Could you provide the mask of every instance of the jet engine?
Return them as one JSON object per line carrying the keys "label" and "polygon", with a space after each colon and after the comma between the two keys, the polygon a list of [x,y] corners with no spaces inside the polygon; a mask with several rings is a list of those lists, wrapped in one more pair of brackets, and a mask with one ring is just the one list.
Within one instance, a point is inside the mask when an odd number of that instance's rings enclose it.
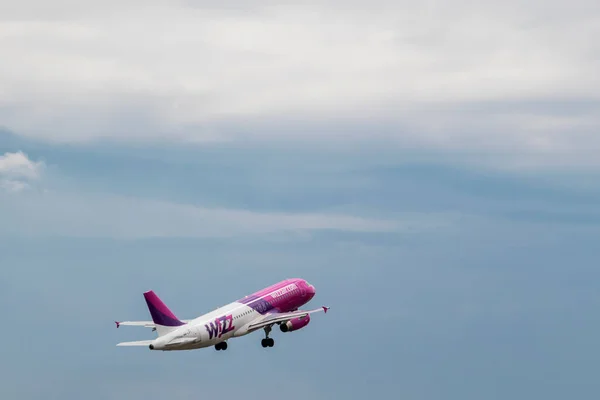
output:
{"label": "jet engine", "polygon": [[296,318],[289,320],[286,322],[280,324],[280,330],[283,332],[289,332],[293,331],[298,330],[306,326],[310,321],[310,315],[306,315],[306,316]]}

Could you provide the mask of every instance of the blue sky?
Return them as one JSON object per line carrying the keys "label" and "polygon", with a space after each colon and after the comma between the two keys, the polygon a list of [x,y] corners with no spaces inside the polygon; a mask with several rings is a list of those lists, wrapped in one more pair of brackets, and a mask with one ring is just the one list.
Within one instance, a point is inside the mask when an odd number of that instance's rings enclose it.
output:
{"label": "blue sky", "polygon": [[[125,1],[82,4],[61,0],[49,8],[29,0],[0,7],[0,46],[8,61],[0,64],[0,303],[4,316],[0,370],[0,398],[120,399],[284,396],[289,399],[315,399],[380,397],[411,399],[555,399],[596,397],[600,294],[600,196],[598,68],[598,6],[586,0],[565,12],[558,3],[485,2],[475,7],[459,0],[433,8],[401,1],[343,2],[331,0],[299,6],[257,5],[231,1],[218,8],[206,2]],[[191,318],[288,277],[304,277],[318,289],[311,306],[330,305],[331,313],[315,316],[307,328],[290,334],[275,333],[276,347],[263,350],[258,333],[232,341],[226,352],[202,351],[167,353],[114,346],[120,341],[148,339],[151,332],[137,328],[115,329],[114,320],[149,318],[141,293],[153,288],[180,318]]]}
{"label": "blue sky", "polygon": [[[231,395],[261,391],[267,378],[275,393],[297,386],[290,396],[322,398],[398,394],[410,398],[493,398],[542,396],[556,399],[575,394],[585,396],[599,390],[593,372],[598,324],[598,194],[593,190],[565,189],[560,179],[541,174],[539,182],[529,177],[435,163],[405,163],[401,157],[383,167],[352,154],[295,151],[291,146],[272,149],[217,145],[197,148],[170,146],[157,153],[151,148],[103,145],[82,147],[28,142],[4,133],[2,153],[23,151],[33,160],[44,160],[43,172],[24,191],[2,193],[2,297],[6,319],[20,328],[5,330],[5,340],[2,391],[7,398],[139,398],[170,393],[176,398],[186,398],[196,391],[216,396],[226,387]],[[313,305],[329,304],[333,312],[315,318],[307,329],[288,335],[276,334],[277,346],[267,352],[259,346],[259,333],[232,342],[226,354],[207,351],[184,354],[159,354],[113,347],[118,341],[144,339],[149,333],[135,328],[114,330],[113,319],[148,318],[141,292],[154,288],[181,318],[192,317],[290,275],[305,277],[319,289]],[[319,160],[309,165],[285,158],[284,153]],[[195,210],[217,208],[218,218]],[[270,221],[263,226],[237,226],[262,220]],[[242,382],[232,388],[230,375]]]}

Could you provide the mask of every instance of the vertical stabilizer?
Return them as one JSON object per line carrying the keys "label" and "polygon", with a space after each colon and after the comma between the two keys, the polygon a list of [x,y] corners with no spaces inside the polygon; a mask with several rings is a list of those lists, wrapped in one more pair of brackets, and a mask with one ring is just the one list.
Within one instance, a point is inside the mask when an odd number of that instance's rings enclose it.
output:
{"label": "vertical stabilizer", "polygon": [[156,328],[158,335],[161,336],[177,328],[185,323],[179,320],[173,313],[151,289],[150,291],[143,293],[149,310]]}

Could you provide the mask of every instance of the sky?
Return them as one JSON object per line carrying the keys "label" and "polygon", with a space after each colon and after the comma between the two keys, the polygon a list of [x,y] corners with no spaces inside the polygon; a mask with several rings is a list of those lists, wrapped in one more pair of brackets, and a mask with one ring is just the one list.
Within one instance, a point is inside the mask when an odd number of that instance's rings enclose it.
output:
{"label": "sky", "polygon": [[[418,2],[376,0],[281,2],[124,0],[99,2],[71,0],[0,2],[0,305],[5,321],[0,352],[0,399],[121,399],[284,396],[288,399],[362,399],[366,397],[436,400],[597,398],[600,390],[596,372],[600,326],[600,156],[600,6],[597,1]],[[149,339],[154,334],[140,327],[115,328],[114,320],[148,320],[142,293],[152,288],[181,319],[193,318],[290,276],[305,278],[318,289],[308,307],[331,306],[330,313],[315,315],[305,329],[290,333],[274,332],[275,348],[262,349],[260,332],[230,341],[228,351],[152,352],[144,348],[116,348],[117,342]]]}

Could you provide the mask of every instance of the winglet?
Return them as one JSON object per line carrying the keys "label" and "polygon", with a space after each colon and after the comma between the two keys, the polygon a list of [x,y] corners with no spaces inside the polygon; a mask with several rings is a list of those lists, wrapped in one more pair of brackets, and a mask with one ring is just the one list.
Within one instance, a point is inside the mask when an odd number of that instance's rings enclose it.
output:
{"label": "winglet", "polygon": [[121,327],[120,326],[120,322],[116,321],[114,321],[116,325],[117,328]]}
{"label": "winglet", "polygon": [[331,307],[322,306],[323,309],[326,314],[327,312],[330,308]]}

